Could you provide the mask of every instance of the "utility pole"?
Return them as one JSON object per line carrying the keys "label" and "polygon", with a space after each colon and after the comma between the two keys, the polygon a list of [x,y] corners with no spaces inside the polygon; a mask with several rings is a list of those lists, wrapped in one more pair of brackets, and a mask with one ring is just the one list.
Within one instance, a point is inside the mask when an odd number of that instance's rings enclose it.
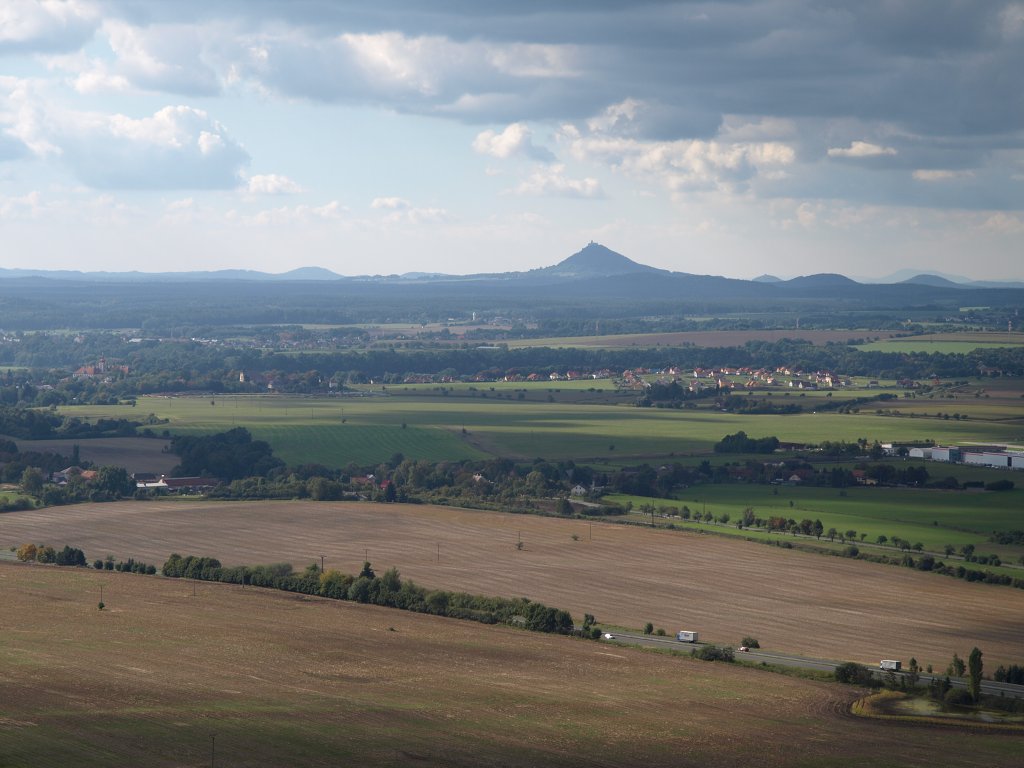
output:
{"label": "utility pole", "polygon": [[215,764],[215,734],[211,734],[211,768],[214,768]]}
{"label": "utility pole", "polygon": [[325,573],[324,572],[324,563],[325,557],[322,553],[321,558],[321,574]]}
{"label": "utility pole", "polygon": [[440,554],[440,546],[438,542],[437,547],[437,561],[439,564]]}

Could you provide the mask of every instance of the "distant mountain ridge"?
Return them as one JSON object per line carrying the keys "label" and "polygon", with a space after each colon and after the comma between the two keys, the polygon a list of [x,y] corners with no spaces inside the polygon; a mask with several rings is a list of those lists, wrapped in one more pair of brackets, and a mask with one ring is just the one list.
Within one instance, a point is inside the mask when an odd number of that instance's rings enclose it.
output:
{"label": "distant mountain ridge", "polygon": [[18,279],[103,283],[177,282],[184,283],[223,281],[267,283],[335,283],[345,285],[405,285],[411,290],[423,286],[454,286],[472,284],[478,290],[515,291],[519,285],[522,290],[541,290],[544,285],[557,292],[570,282],[579,290],[590,291],[601,297],[615,296],[617,292],[635,296],[673,294],[706,298],[797,297],[810,298],[832,296],[859,300],[869,295],[906,296],[920,301],[930,291],[947,295],[972,289],[1024,289],[1023,282],[970,281],[956,276],[901,270],[882,282],[859,281],[839,274],[825,273],[806,275],[786,280],[767,274],[748,280],[664,270],[637,262],[592,240],[579,251],[553,265],[522,272],[489,273],[457,275],[429,272],[410,272],[400,275],[372,275],[344,276],[322,267],[302,267],[276,274],[244,269],[149,273],[137,271],[123,272],[90,272],[70,270],[14,269],[0,268],[0,279],[5,282]]}
{"label": "distant mountain ridge", "polygon": [[195,280],[249,280],[272,281],[333,280],[345,279],[343,276],[321,267],[301,267],[282,273],[267,273],[255,270],[233,269],[206,271],[168,272],[153,273],[137,271],[121,272],[88,272],[72,270],[50,270],[10,268],[0,268],[0,279],[35,278],[75,281],[102,282],[134,282],[167,281],[185,282]]}

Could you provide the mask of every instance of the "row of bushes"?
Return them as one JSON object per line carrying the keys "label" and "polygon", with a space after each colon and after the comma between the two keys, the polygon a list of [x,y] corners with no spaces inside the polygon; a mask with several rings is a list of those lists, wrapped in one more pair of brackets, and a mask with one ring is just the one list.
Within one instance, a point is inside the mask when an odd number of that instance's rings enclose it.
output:
{"label": "row of bushes", "polygon": [[36,562],[48,564],[55,564],[61,566],[86,566],[86,559],[83,551],[66,545],[62,550],[56,550],[51,546],[26,543],[18,547],[16,551],[16,558],[23,562]]}
{"label": "row of bushes", "polygon": [[344,574],[336,570],[321,571],[315,563],[301,572],[294,572],[290,564],[224,567],[217,559],[172,554],[161,569],[164,575],[263,587],[330,598],[391,607],[421,613],[472,620],[487,624],[505,624],[524,627],[534,631],[568,634],[574,629],[570,613],[522,598],[491,597],[439,590],[428,590],[407,579],[402,580],[397,569],[391,568],[378,577],[367,561],[358,575]]}
{"label": "row of bushes", "polygon": [[[932,572],[968,581],[1007,586],[1024,589],[1024,578],[967,568],[962,565],[954,565],[935,560],[934,556],[929,554],[921,555],[916,559],[908,553],[898,558],[885,555],[875,555],[862,552],[857,546],[851,545],[841,550],[827,550],[826,554],[860,559],[885,564],[889,564]],[[791,548],[786,541],[777,545],[786,548]]]}
{"label": "row of bushes", "polygon": [[[26,543],[18,547],[16,551],[16,558],[23,562],[36,562],[61,566],[87,566],[87,560],[83,550],[66,545],[62,550],[56,550],[51,546]],[[116,561],[112,556],[108,555],[105,560],[97,559],[92,562],[93,569],[112,571],[138,573],[153,575],[157,572],[154,565],[144,563],[130,558],[126,561]]]}
{"label": "row of bushes", "polygon": [[130,558],[126,561],[115,561],[113,557],[108,555],[105,560],[96,559],[93,563],[94,569],[111,571],[137,573],[149,575],[155,575],[157,571],[154,565],[134,560],[134,558]]}

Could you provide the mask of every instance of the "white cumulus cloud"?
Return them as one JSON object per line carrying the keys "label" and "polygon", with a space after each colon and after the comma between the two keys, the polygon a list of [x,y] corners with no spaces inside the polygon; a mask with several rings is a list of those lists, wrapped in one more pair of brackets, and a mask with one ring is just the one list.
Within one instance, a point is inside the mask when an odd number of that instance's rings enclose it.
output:
{"label": "white cumulus cloud", "polygon": [[407,200],[403,198],[395,196],[379,197],[373,199],[371,203],[371,208],[378,210],[405,210],[411,208],[411,203]]}
{"label": "white cumulus cloud", "polygon": [[296,194],[302,191],[301,186],[286,176],[275,174],[268,174],[264,175],[254,175],[248,179],[248,190],[249,194],[268,195],[275,195]]}
{"label": "white cumulus cloud", "polygon": [[233,188],[239,184],[242,170],[249,163],[249,155],[227,132],[224,127],[201,110],[186,106],[167,106],[148,117],[135,118],[120,114],[110,115],[75,112],[55,112],[50,115],[48,141],[58,148],[62,161],[88,186],[103,189],[204,189]]}
{"label": "white cumulus cloud", "polygon": [[98,24],[99,12],[93,4],[76,0],[3,0],[0,4],[0,53],[20,51],[27,52],[66,51],[73,50],[86,42],[93,34]]}
{"label": "white cumulus cloud", "polygon": [[863,141],[853,141],[849,147],[840,147],[830,148],[826,151],[829,157],[848,158],[864,158],[886,156],[893,156],[897,154],[897,150],[893,148],[870,143]]}
{"label": "white cumulus cloud", "polygon": [[552,196],[582,198],[600,198],[605,196],[598,179],[590,177],[579,179],[570,178],[565,175],[565,168],[562,164],[538,169],[513,190],[516,194],[532,196]]}
{"label": "white cumulus cloud", "polygon": [[533,145],[532,140],[532,133],[526,124],[521,122],[517,122],[509,125],[500,133],[490,130],[485,130],[477,135],[471,147],[478,153],[501,159],[505,159],[515,156],[521,156],[544,162],[554,161],[554,155],[544,147]]}

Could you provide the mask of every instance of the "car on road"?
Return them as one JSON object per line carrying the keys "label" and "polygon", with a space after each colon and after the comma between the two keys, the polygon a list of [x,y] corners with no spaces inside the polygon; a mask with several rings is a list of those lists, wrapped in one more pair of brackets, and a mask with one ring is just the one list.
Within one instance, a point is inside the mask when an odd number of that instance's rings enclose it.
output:
{"label": "car on road", "polygon": [[615,639],[614,635],[610,633],[604,633],[603,635],[603,639],[610,640]]}
{"label": "car on road", "polygon": [[740,646],[737,651],[743,652],[747,652],[749,651],[749,647],[747,646]]}

